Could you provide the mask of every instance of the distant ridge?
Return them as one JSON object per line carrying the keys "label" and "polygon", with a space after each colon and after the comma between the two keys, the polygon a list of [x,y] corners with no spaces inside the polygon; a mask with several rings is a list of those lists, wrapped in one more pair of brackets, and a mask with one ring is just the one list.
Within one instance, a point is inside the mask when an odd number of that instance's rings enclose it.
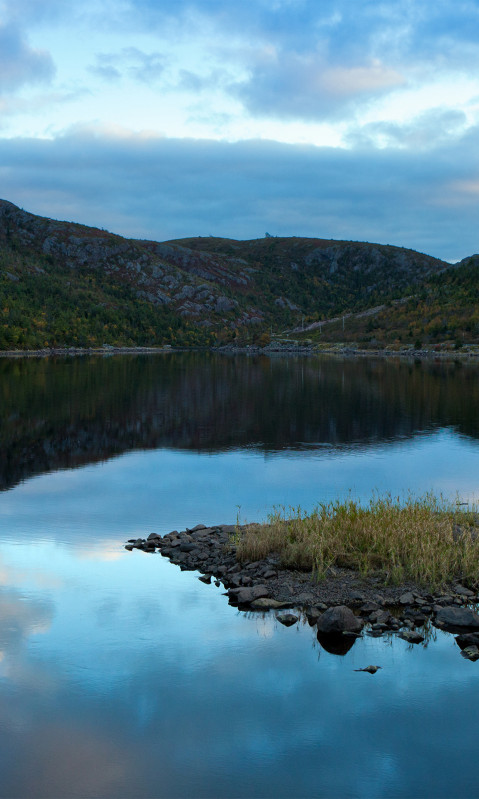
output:
{"label": "distant ridge", "polygon": [[[438,280],[451,287],[464,270],[470,280],[478,266],[479,256],[473,256],[453,266],[441,260],[407,249],[386,245],[324,239],[267,237],[258,240],[244,241],[207,237],[158,242],[127,239],[100,229],[44,218],[29,213],[4,200],[0,200],[0,349],[55,346],[160,345],[202,346],[237,341],[267,341],[269,333],[306,327],[321,320],[358,314],[387,303],[391,319],[398,307],[405,308],[404,297],[432,291]],[[335,340],[347,339],[346,329],[335,333]],[[335,332],[332,323],[327,334]]]}

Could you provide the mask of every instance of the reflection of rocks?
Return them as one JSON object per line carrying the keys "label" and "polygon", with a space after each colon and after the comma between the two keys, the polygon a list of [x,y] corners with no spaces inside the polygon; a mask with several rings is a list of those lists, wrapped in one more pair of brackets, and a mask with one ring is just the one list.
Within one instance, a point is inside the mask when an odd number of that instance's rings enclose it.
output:
{"label": "reflection of rocks", "polygon": [[318,631],[317,635],[317,639],[323,649],[329,653],[340,656],[344,656],[353,646],[356,640],[356,635],[348,635],[343,633],[329,634],[325,634]]}
{"label": "reflection of rocks", "polygon": [[275,617],[280,623],[287,627],[291,626],[297,623],[299,619],[299,617],[293,614],[279,614]]}
{"label": "reflection of rocks", "polygon": [[400,637],[409,643],[413,644],[417,644],[421,643],[425,640],[425,636],[418,632],[414,630],[403,630],[399,633],[399,637]]}
{"label": "reflection of rocks", "polygon": [[471,645],[475,645],[479,647],[479,632],[477,633],[470,633],[460,634],[456,636],[456,642],[461,649]]}
{"label": "reflection of rocks", "polygon": [[[428,645],[430,619],[441,629],[464,632],[456,640],[461,649],[479,645],[479,615],[467,605],[478,598],[474,592],[457,583],[445,593],[432,594],[414,585],[400,586],[380,585],[377,577],[363,578],[350,570],[337,568],[323,580],[317,582],[311,574],[282,568],[278,556],[272,555],[258,561],[241,563],[236,560],[236,542],[248,526],[221,525],[210,528],[201,524],[182,532],[174,531],[164,536],[150,534],[147,539],[131,539],[125,549],[152,553],[159,552],[183,570],[196,570],[202,573],[198,578],[209,585],[214,577],[215,586],[223,585],[231,604],[242,610],[269,612],[289,608],[300,609],[309,625],[317,627],[318,640],[323,648],[334,654],[345,654],[363,630],[374,638],[398,632],[407,643]],[[299,621],[297,615],[284,613],[276,617],[286,627]],[[465,633],[469,629],[478,632]]]}
{"label": "reflection of rocks", "polygon": [[468,660],[475,661],[479,659],[479,648],[475,645],[465,647],[461,652],[461,655]]}

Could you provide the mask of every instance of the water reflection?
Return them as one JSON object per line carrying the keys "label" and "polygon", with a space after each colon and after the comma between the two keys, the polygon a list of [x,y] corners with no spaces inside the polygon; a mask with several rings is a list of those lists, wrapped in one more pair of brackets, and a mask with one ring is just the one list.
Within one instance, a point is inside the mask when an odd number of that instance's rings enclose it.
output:
{"label": "water reflection", "polygon": [[[21,609],[25,594],[9,591],[7,598],[25,633],[17,668],[17,689],[12,691],[3,674],[0,678],[0,748],[2,752],[2,797],[156,797],[300,797],[465,796],[472,790],[475,777],[468,764],[473,762],[475,719],[470,711],[477,666],[461,659],[451,637],[439,632],[435,647],[410,649],[404,641],[361,638],[342,658],[311,646],[315,631],[305,624],[285,629],[272,614],[258,614],[254,620],[232,609],[217,588],[199,583],[194,574],[183,573],[160,558],[122,556],[101,573],[80,567],[72,550],[55,549],[39,555],[57,571],[70,579],[52,592],[56,612],[39,618],[47,623],[33,645],[27,646],[39,617],[32,605],[25,618]],[[13,548],[7,551],[6,564],[18,576],[20,554]],[[372,662],[383,668],[373,677],[353,671]],[[21,553],[28,573],[38,553]],[[10,652],[19,651],[12,638]]]}
{"label": "water reflection", "polygon": [[0,360],[0,487],[7,488],[28,477],[46,471],[100,461],[129,450],[165,447],[200,452],[217,452],[246,447],[266,453],[322,447],[361,446],[368,448],[447,426],[473,438],[479,438],[479,368],[451,363],[429,363],[421,364],[376,360],[303,359],[231,358],[201,353],[185,353],[160,356],[32,360]]}
{"label": "water reflection", "polygon": [[[352,490],[364,497],[377,490],[441,488],[449,492],[474,492],[478,487],[478,370],[448,365],[312,360],[229,359],[198,354],[162,357],[0,362],[0,477],[3,489],[24,481],[0,495],[0,748],[2,797],[165,799],[177,797],[442,797],[474,795],[476,722],[473,708],[478,665],[461,658],[453,637],[435,629],[429,646],[412,646],[398,638],[360,638],[345,653],[323,643],[305,622],[285,629],[272,613],[247,615],[230,608],[220,588],[199,582],[195,573],[182,572],[160,557],[123,551],[126,538],[195,525],[234,522],[238,504],[243,519],[256,520],[275,504],[310,504]],[[371,662],[383,667],[374,677],[354,672]],[[83,468],[46,472],[84,464]]]}

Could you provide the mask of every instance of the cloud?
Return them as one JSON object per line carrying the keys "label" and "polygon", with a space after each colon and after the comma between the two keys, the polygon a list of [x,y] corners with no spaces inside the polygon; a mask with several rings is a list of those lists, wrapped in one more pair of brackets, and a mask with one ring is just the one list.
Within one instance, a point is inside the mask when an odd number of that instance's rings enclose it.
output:
{"label": "cloud", "polygon": [[3,197],[34,213],[106,228],[128,236],[161,240],[208,234],[237,238],[261,238],[266,230],[275,235],[296,235],[383,242],[412,248],[449,260],[458,260],[477,251],[477,196],[467,182],[479,177],[479,129],[471,130],[456,141],[417,154],[395,148],[332,149],[253,140],[231,143],[206,140],[172,139],[79,127],[55,140],[12,139],[0,141],[0,176]]}
{"label": "cloud", "polygon": [[414,151],[429,149],[448,143],[452,139],[461,137],[467,127],[467,115],[462,111],[450,109],[437,108],[421,114],[406,123],[390,122],[378,122],[366,124],[352,129],[345,137],[345,141],[349,146],[360,147],[370,147],[407,148]]}
{"label": "cloud", "polygon": [[281,53],[273,50],[263,56],[253,69],[248,80],[236,85],[236,94],[253,114],[310,119],[326,119],[338,114],[343,115],[351,112],[351,106],[359,101],[363,102],[405,84],[406,80],[400,73],[377,60],[355,65],[332,65],[320,54]]}
{"label": "cloud", "polygon": [[0,93],[10,92],[28,84],[50,81],[54,77],[55,69],[52,58],[48,52],[30,47],[20,30],[14,23],[0,25]]}
{"label": "cloud", "polygon": [[153,52],[147,53],[135,47],[126,47],[117,53],[101,53],[96,55],[96,64],[89,68],[91,72],[108,81],[115,81],[125,76],[133,80],[149,84],[154,82],[163,75],[167,61],[165,57],[159,52]]}

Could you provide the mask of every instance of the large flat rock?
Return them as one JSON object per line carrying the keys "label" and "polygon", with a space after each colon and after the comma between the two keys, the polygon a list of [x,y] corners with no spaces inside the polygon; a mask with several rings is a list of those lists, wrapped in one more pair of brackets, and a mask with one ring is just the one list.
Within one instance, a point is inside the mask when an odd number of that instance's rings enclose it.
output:
{"label": "large flat rock", "polygon": [[435,621],[437,625],[445,629],[450,629],[454,631],[458,628],[472,630],[479,630],[479,615],[469,608],[448,606],[438,609]]}
{"label": "large flat rock", "polygon": [[255,600],[269,596],[269,589],[264,585],[256,585],[251,587],[233,588],[228,591],[228,595],[231,601],[235,602],[239,605],[249,605]]}

